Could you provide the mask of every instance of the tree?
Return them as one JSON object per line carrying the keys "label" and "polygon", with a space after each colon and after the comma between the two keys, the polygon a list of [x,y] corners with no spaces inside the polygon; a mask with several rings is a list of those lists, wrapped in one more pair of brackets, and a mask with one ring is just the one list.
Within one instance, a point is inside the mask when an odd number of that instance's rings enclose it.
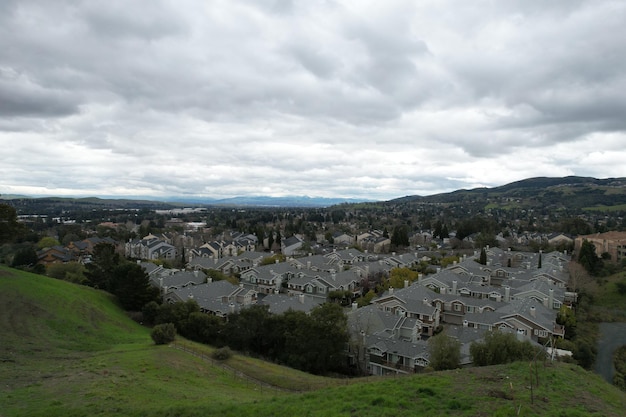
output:
{"label": "tree", "polygon": [[483,265],[486,265],[487,263],[487,256],[485,248],[482,248],[480,254],[478,262],[479,263]]}
{"label": "tree", "polygon": [[578,261],[592,276],[598,273],[602,267],[602,260],[597,256],[595,247],[592,243],[585,239],[584,239],[581,245],[578,255]]}
{"label": "tree", "polygon": [[147,274],[140,265],[132,262],[124,261],[113,269],[113,280],[110,287],[112,293],[116,295],[123,308],[132,311],[141,311],[142,307],[149,302],[158,300],[160,297],[160,293],[159,289],[151,284]]}
{"label": "tree", "polygon": [[121,260],[120,255],[116,253],[114,245],[107,243],[99,243],[94,248],[91,260],[91,262],[86,265],[86,270],[85,275],[90,286],[108,291],[110,292],[114,279],[113,270],[119,265]]}
{"label": "tree", "polygon": [[152,329],[151,333],[151,337],[156,345],[161,345],[170,343],[174,341],[176,336],[176,329],[173,323],[165,323],[157,325]]}
{"label": "tree", "polygon": [[395,226],[392,232],[391,241],[391,245],[398,247],[404,246],[405,247],[410,245],[408,234],[408,230],[406,226],[402,225],[403,226]]}
{"label": "tree", "polygon": [[461,345],[459,341],[442,333],[430,338],[428,342],[430,354],[430,366],[437,370],[446,370],[458,368],[460,363],[460,349]]}
{"label": "tree", "polygon": [[17,214],[15,208],[7,204],[0,204],[0,244],[14,242],[19,237],[26,232],[25,226],[17,221]]}
{"label": "tree", "polygon": [[78,284],[86,284],[85,270],[85,266],[78,262],[69,262],[67,263],[57,263],[50,265],[47,269],[47,275],[53,278],[71,282]]}
{"label": "tree", "polygon": [[237,350],[251,352],[263,355],[267,354],[267,333],[264,331],[267,329],[271,314],[268,307],[263,305],[253,305],[230,315],[225,327],[224,332],[228,337],[227,342],[231,347]]}
{"label": "tree", "polygon": [[24,266],[34,266],[38,261],[38,257],[36,252],[32,245],[28,243],[28,245],[17,250],[14,255],[11,266],[15,267]]}
{"label": "tree", "polygon": [[408,268],[404,267],[405,268],[393,268],[390,272],[389,281],[389,285],[394,288],[403,288],[405,284],[405,280],[411,283],[418,280],[419,273]]}
{"label": "tree", "polygon": [[37,244],[37,249],[51,248],[51,247],[60,245],[59,241],[56,239],[52,237],[47,236],[42,238],[41,238]]}
{"label": "tree", "polygon": [[483,366],[501,364],[513,362],[519,360],[529,360],[534,358],[537,353],[537,351],[529,341],[518,341],[515,335],[511,333],[505,333],[495,330],[485,334],[483,342],[475,342],[470,345],[470,353],[473,363],[477,366]]}
{"label": "tree", "polygon": [[345,359],[344,353],[345,345],[349,340],[349,336],[347,328],[347,318],[342,307],[336,304],[325,303],[313,309],[310,314],[310,322],[308,327],[306,339],[301,341],[301,354],[304,360],[305,366],[302,370],[318,374],[324,374],[330,371],[337,371],[341,369],[344,363]]}
{"label": "tree", "polygon": [[215,345],[219,343],[222,329],[224,327],[224,323],[222,319],[216,316],[197,311],[189,314],[187,318],[181,321],[177,327],[181,335],[189,339],[202,343]]}

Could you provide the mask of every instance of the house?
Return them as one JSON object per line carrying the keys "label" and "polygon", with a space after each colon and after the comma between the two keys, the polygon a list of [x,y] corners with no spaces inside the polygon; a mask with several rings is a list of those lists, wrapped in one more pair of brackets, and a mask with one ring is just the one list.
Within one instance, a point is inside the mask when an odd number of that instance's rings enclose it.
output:
{"label": "house", "polygon": [[253,289],[259,293],[264,294],[268,294],[280,292],[283,282],[285,283],[296,276],[297,271],[292,266],[285,262],[253,267],[242,272],[240,276],[240,281],[245,287]]}
{"label": "house", "polygon": [[399,290],[391,288],[377,299],[373,300],[373,304],[382,310],[393,314],[418,320],[419,326],[419,333],[425,336],[432,336],[436,327],[440,324],[440,307],[432,304],[432,300],[437,294],[422,285],[415,284]]}
{"label": "house", "polygon": [[281,241],[281,251],[283,255],[288,256],[292,256],[296,254],[300,250],[304,243],[302,239],[296,235],[294,235]]}
{"label": "house", "polygon": [[338,245],[351,245],[355,243],[355,237],[350,235],[343,232],[335,232],[332,236],[333,240],[333,244]]}
{"label": "house", "polygon": [[325,302],[301,293],[296,295],[278,294],[269,294],[260,299],[258,304],[263,305],[267,305],[270,313],[277,314],[282,314],[290,310],[295,311],[301,311],[309,314],[311,310]]}
{"label": "house", "polygon": [[77,260],[72,251],[64,247],[59,245],[54,246],[49,248],[45,248],[37,252],[37,263],[46,266],[59,263],[65,263]]}
{"label": "house", "polygon": [[591,235],[578,236],[575,240],[575,251],[579,252],[583,242],[587,241],[593,244],[595,248],[595,254],[599,257],[606,253],[610,256],[610,262],[619,263],[622,259],[626,259],[626,232],[621,232],[611,231],[611,232],[591,234]]}
{"label": "house", "polygon": [[354,365],[366,370],[373,375],[407,374],[416,372],[429,365],[428,343],[420,338],[421,323],[416,318],[410,318],[380,309],[374,305],[358,309],[354,306],[348,314],[348,323],[352,341],[349,354],[350,362]]}
{"label": "house", "polygon": [[170,274],[165,274],[157,275],[148,273],[152,285],[160,289],[165,293],[169,291],[172,291],[190,286],[199,285],[207,282],[207,276],[201,271],[196,270],[194,271],[175,271]]}
{"label": "house", "polygon": [[160,238],[150,234],[141,239],[129,240],[125,245],[125,255],[127,258],[146,259],[154,260],[157,259],[162,259],[171,260],[175,259],[177,252],[175,247]]}
{"label": "house", "polygon": [[225,317],[257,302],[257,295],[256,291],[235,285],[224,280],[213,282],[208,282],[204,284],[186,286],[165,293],[164,298],[166,302],[173,303],[180,301],[184,302],[190,300],[196,301],[202,312],[215,315],[221,317]]}
{"label": "house", "polygon": [[557,246],[570,245],[574,243],[574,239],[570,236],[566,234],[562,233],[552,233],[547,236],[548,242],[549,244],[553,246]]}

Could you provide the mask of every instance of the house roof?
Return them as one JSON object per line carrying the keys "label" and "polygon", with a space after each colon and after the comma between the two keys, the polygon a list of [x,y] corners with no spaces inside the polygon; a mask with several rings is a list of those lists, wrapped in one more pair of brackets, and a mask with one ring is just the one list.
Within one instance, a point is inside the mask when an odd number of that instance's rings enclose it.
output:
{"label": "house roof", "polygon": [[276,314],[281,314],[289,310],[298,311],[309,313],[314,308],[323,303],[323,300],[317,299],[313,297],[309,297],[303,294],[292,296],[281,294],[268,294],[262,298],[262,299],[258,304],[269,306],[269,312]]}

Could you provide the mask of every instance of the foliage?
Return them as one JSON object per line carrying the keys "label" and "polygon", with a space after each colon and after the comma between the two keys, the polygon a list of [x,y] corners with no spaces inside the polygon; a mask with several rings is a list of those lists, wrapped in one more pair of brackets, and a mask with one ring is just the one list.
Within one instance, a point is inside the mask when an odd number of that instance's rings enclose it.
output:
{"label": "foliage", "polygon": [[233,354],[231,350],[227,347],[217,349],[212,353],[211,357],[215,359],[220,361],[224,361],[229,359],[231,358]]}
{"label": "foliage", "polygon": [[487,261],[487,256],[485,248],[483,247],[481,250],[480,255],[478,260],[478,264],[479,263],[483,265],[486,265]]}
{"label": "foliage", "polygon": [[447,336],[444,332],[430,338],[428,342],[430,354],[430,366],[435,370],[446,370],[458,368],[460,363],[460,349],[461,345],[459,341],[454,338]]}
{"label": "foliage", "polygon": [[6,204],[0,204],[0,244],[13,242],[26,232],[26,228],[17,219],[17,214],[15,208]]}
{"label": "foliage", "polygon": [[477,366],[481,366],[494,365],[508,363],[520,360],[528,360],[532,359],[537,355],[538,351],[528,340],[523,341],[519,341],[513,333],[505,333],[495,330],[485,334],[483,342],[475,342],[470,345],[470,353],[473,363]]}
{"label": "foliage", "polygon": [[40,249],[49,248],[60,245],[60,242],[56,239],[52,237],[47,236],[42,238],[37,243],[37,248]]}
{"label": "foliage", "polygon": [[134,311],[140,311],[146,303],[160,299],[160,293],[159,289],[152,285],[146,272],[136,263],[124,261],[114,268],[113,275],[113,281],[110,286],[110,290],[119,300],[123,308]]}
{"label": "foliage", "polygon": [[617,292],[621,295],[626,295],[626,280],[618,282],[615,283],[617,290]]}
{"label": "foliage", "polygon": [[160,295],[158,288],[151,285],[148,276],[140,265],[123,259],[116,251],[113,245],[106,243],[99,243],[94,248],[91,262],[87,264],[85,274],[89,285],[109,292],[117,296],[122,306],[128,310],[140,311],[146,303],[158,300]]}
{"label": "foliage", "polygon": [[202,343],[214,345],[219,345],[222,337],[221,333],[224,326],[224,322],[222,318],[197,311],[191,311],[186,319],[181,320],[178,324],[179,332],[181,335],[195,341]]}
{"label": "foliage", "polygon": [[268,265],[276,263],[276,261],[280,262],[284,262],[287,258],[282,254],[278,253],[271,256],[263,258],[260,263],[261,266]]}
{"label": "foliage", "polygon": [[114,274],[115,267],[119,265],[121,261],[120,255],[116,251],[113,245],[106,243],[99,243],[94,247],[92,257],[92,262],[86,265],[86,270],[85,274],[89,285],[95,288],[102,289],[106,291],[110,291],[114,280]]}
{"label": "foliage", "polygon": [[576,316],[574,310],[563,304],[557,314],[556,323],[565,326],[565,338],[569,340],[576,338]]}
{"label": "foliage", "polygon": [[394,268],[390,271],[389,276],[389,286],[396,288],[403,288],[405,284],[405,281],[412,283],[418,280],[419,273],[408,268],[404,267],[402,268]]}
{"label": "foliage", "polygon": [[176,329],[173,323],[165,323],[154,326],[152,330],[150,335],[155,344],[160,345],[166,344],[170,343],[174,341],[176,337]]}
{"label": "foliage", "polygon": [[67,263],[56,263],[51,265],[47,267],[47,275],[54,278],[71,282],[78,284],[86,284],[87,280],[85,276],[85,266],[78,262],[69,262]]}
{"label": "foliage", "polygon": [[406,247],[410,245],[409,240],[409,231],[406,225],[401,225],[399,226],[395,226],[392,232],[391,239],[391,245],[398,247]]}
{"label": "foliage", "polygon": [[26,245],[16,251],[13,257],[11,264],[13,267],[28,266],[32,266],[38,263],[38,257],[36,252],[32,245]]}
{"label": "foliage", "polygon": [[578,262],[592,275],[597,275],[601,270],[603,266],[603,261],[597,256],[595,246],[590,242],[585,239],[582,243],[578,255]]}
{"label": "foliage", "polygon": [[616,350],[613,355],[613,364],[615,371],[613,378],[613,384],[626,392],[626,346],[622,346]]}
{"label": "foliage", "polygon": [[220,270],[212,269],[205,269],[204,271],[208,278],[211,278],[213,282],[214,281],[228,280],[229,277],[221,271]]}
{"label": "foliage", "polygon": [[373,289],[369,289],[364,295],[360,297],[356,300],[358,307],[362,307],[370,304],[372,300],[376,295],[375,291]]}

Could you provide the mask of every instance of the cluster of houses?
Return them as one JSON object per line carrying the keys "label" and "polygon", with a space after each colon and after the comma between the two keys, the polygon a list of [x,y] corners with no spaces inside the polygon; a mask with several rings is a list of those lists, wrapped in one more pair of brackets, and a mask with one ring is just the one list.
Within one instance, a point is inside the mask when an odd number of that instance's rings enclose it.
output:
{"label": "cluster of houses", "polygon": [[[469,346],[474,342],[481,340],[485,332],[497,329],[513,333],[520,339],[543,343],[551,338],[564,336],[564,328],[555,322],[559,308],[575,301],[575,294],[567,292],[569,254],[560,252],[542,253],[518,252],[496,248],[486,248],[487,261],[484,265],[477,262],[479,257],[477,252],[429,275],[421,275],[416,282],[405,281],[403,288],[390,288],[369,305],[359,308],[355,302],[347,309],[352,340],[347,353],[350,362],[373,375],[381,375],[418,372],[429,365],[428,339],[443,329],[448,336],[457,338],[461,342],[462,364],[470,364]],[[377,277],[388,276],[393,268],[413,267],[435,256],[430,252],[420,252],[384,255],[345,248],[325,254],[300,257],[287,257],[286,261],[266,264],[267,252],[246,251],[232,256],[190,256],[186,270],[171,270],[146,262],[142,263],[153,284],[161,289],[166,302],[195,300],[203,312],[223,317],[254,304],[267,305],[271,312],[279,314],[290,309],[307,313],[336,294],[352,299],[361,295],[364,287],[375,287]],[[204,273],[208,270],[216,270],[226,275],[239,277],[237,284],[226,280],[214,281]]]}
{"label": "cluster of houses", "polygon": [[92,237],[79,241],[73,241],[65,246],[57,245],[40,249],[37,253],[38,263],[47,267],[53,264],[73,262],[77,262],[85,264],[90,262],[95,246],[101,243],[116,245],[117,242],[113,239],[107,237],[103,238],[96,237]]}

